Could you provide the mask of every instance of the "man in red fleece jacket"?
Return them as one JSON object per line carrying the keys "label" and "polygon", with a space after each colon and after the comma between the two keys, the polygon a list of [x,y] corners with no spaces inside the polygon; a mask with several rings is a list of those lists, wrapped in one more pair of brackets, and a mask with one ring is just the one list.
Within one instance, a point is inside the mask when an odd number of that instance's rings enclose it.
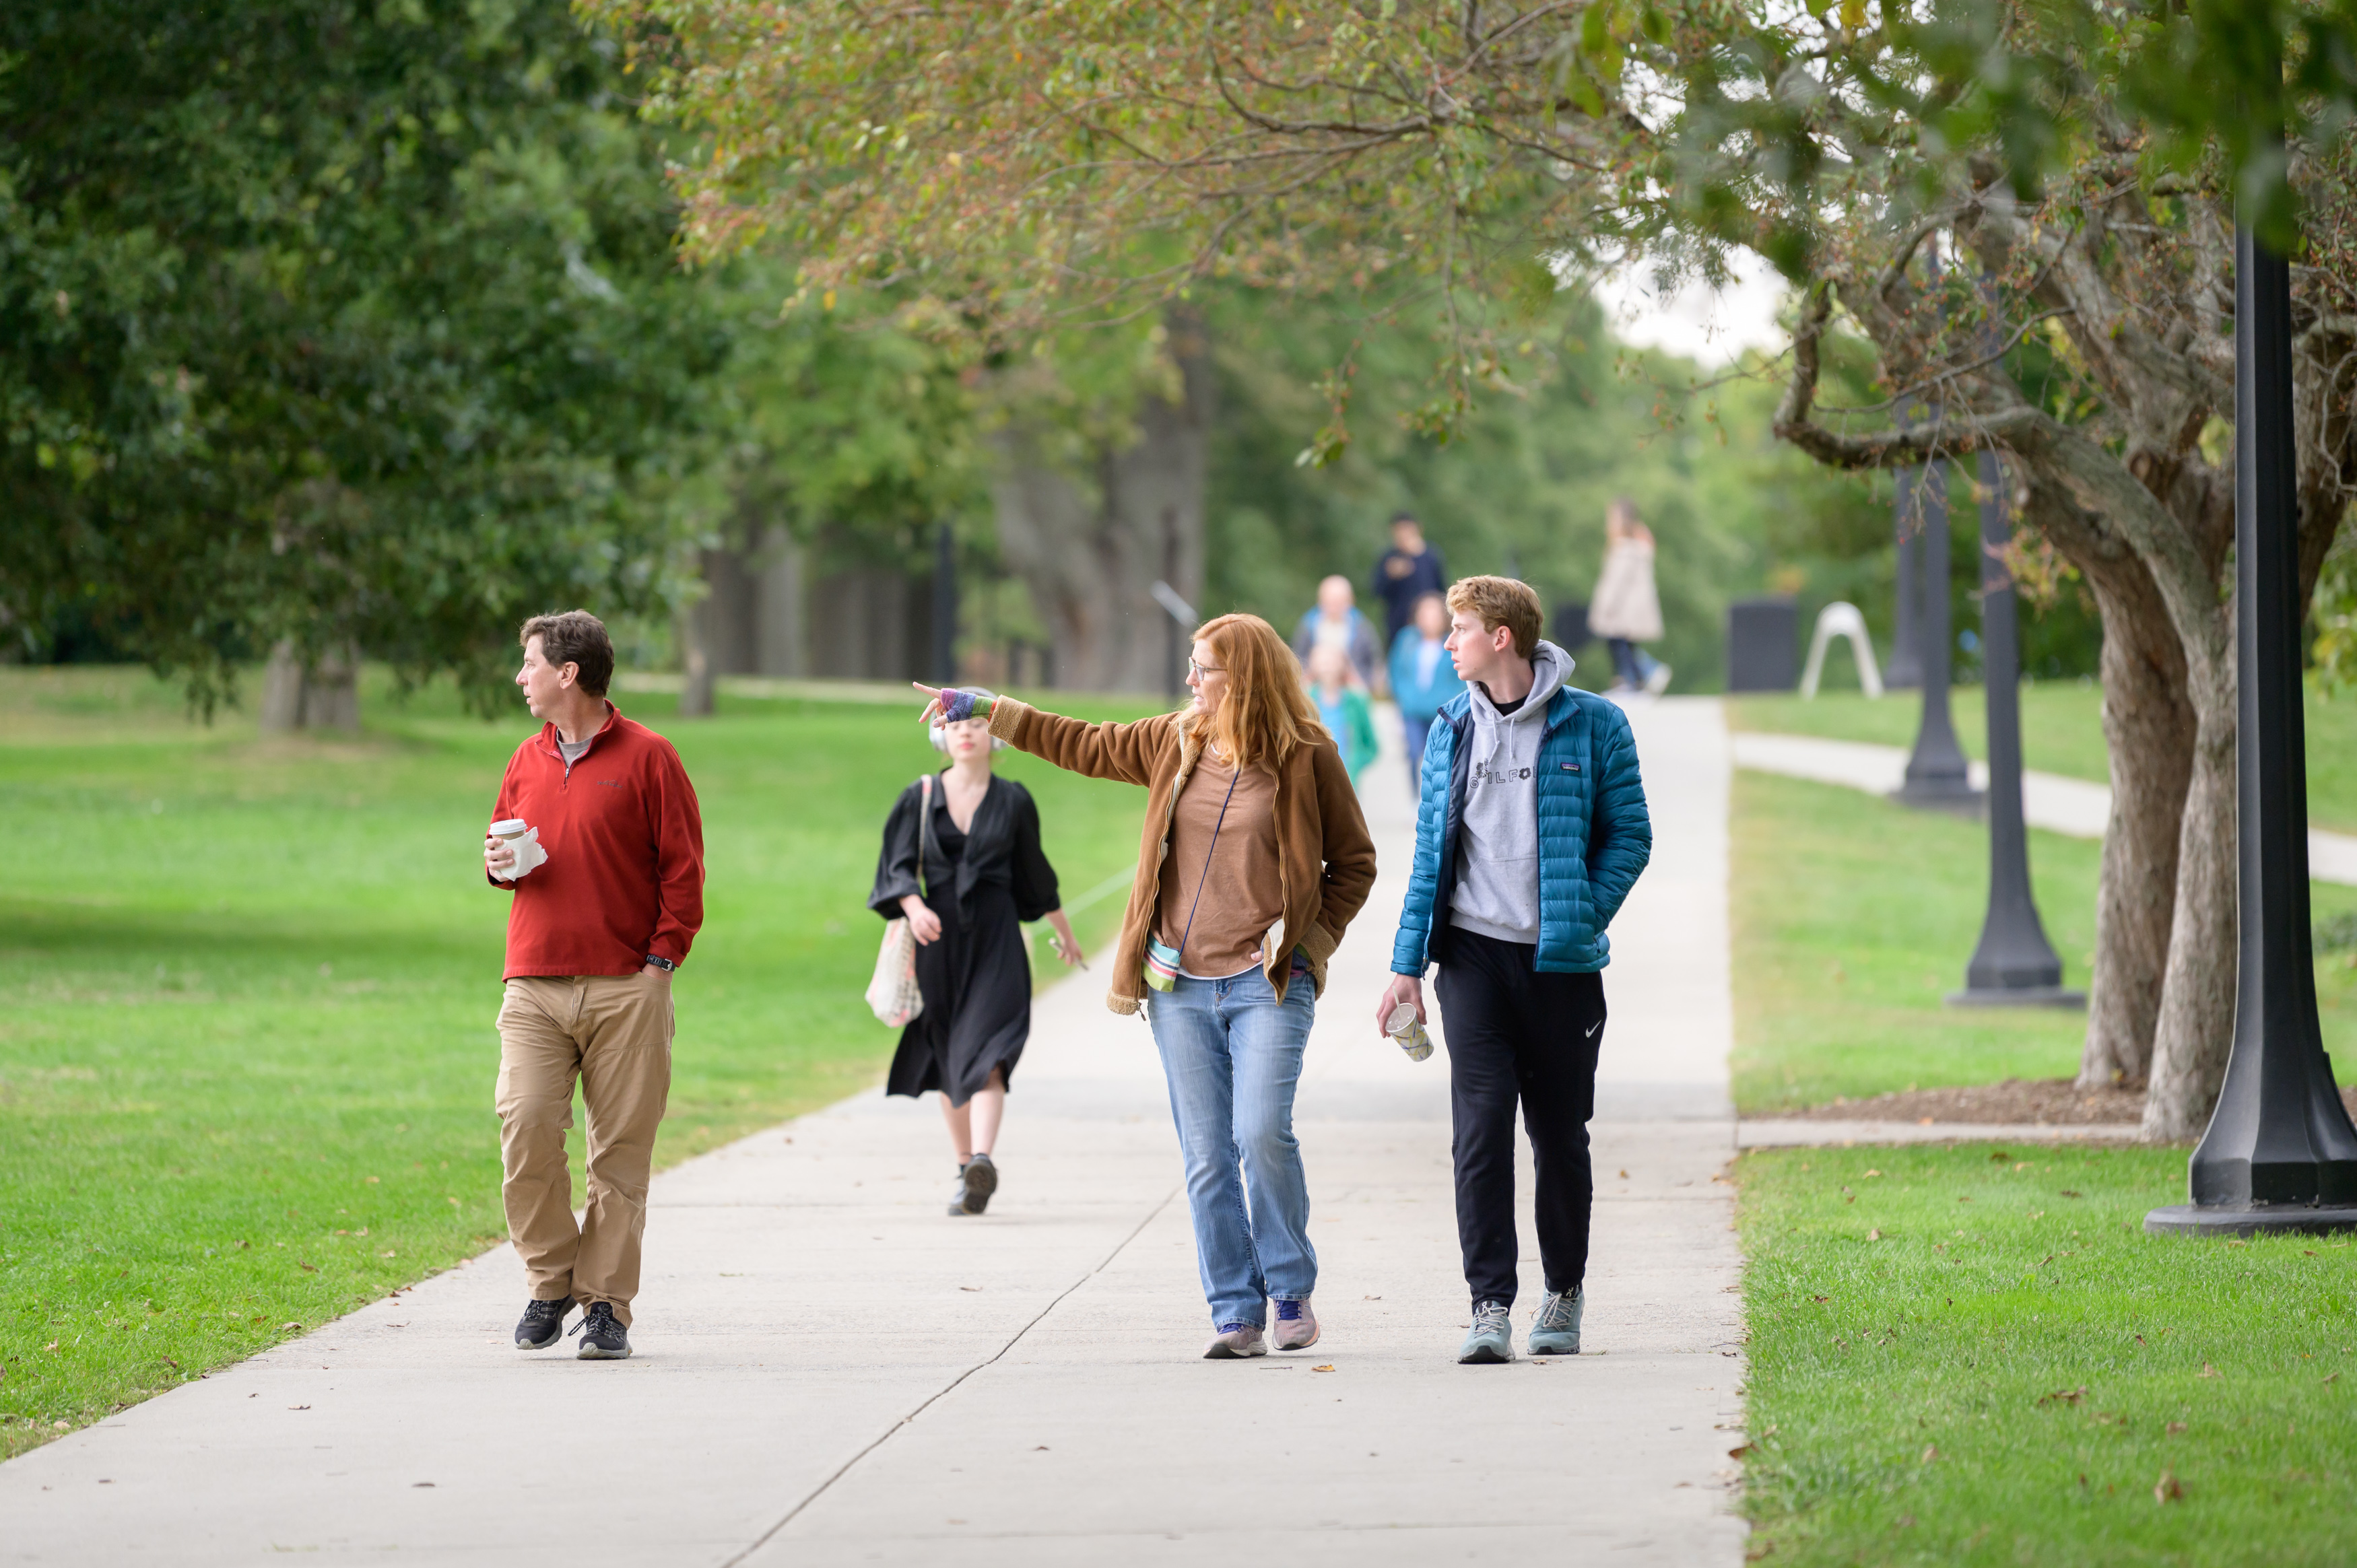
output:
{"label": "man in red fleece jacket", "polygon": [[[554,1346],[575,1301],[585,1306],[580,1359],[627,1359],[631,1300],[637,1291],[652,1144],[668,1100],[673,1015],[670,983],[702,923],[703,849],[698,803],[674,747],[660,736],[625,718],[605,697],[615,660],[606,627],[585,610],[532,618],[521,629],[523,658],[516,682],[544,729],[519,747],[507,767],[492,817],[527,822],[546,859],[518,871],[518,846],[487,832],[484,868],[494,885],[511,889],[496,1105],[502,1122],[503,1197],[511,1241],[528,1271],[532,1297],[514,1336],[520,1348]],[[580,1226],[573,1220],[565,1139],[576,1077],[581,1083],[587,1121],[587,1208]]]}

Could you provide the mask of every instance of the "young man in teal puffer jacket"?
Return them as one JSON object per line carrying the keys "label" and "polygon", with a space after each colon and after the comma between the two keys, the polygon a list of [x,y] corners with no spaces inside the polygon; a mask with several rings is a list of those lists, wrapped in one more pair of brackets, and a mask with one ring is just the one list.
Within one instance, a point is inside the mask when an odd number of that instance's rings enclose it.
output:
{"label": "young man in teal puffer jacket", "polygon": [[1534,591],[1513,579],[1475,576],[1450,589],[1448,652],[1469,689],[1444,706],[1426,746],[1416,847],[1378,1026],[1404,1004],[1424,1015],[1421,976],[1433,962],[1450,1061],[1457,1211],[1474,1320],[1458,1358],[1468,1364],[1512,1360],[1509,1315],[1517,1292],[1513,1131],[1517,1101],[1533,1145],[1538,1233],[1547,1295],[1528,1340],[1531,1354],[1577,1354],[1593,1187],[1587,1132],[1606,1011],[1599,971],[1609,961],[1607,928],[1649,860],[1652,836],[1631,726],[1617,705],[1566,685],[1570,657],[1538,637],[1542,612]]}

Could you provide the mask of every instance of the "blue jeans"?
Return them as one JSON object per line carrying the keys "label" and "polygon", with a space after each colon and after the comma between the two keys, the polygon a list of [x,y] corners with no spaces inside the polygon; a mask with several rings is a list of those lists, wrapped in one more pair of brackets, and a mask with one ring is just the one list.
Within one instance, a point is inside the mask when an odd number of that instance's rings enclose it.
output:
{"label": "blue jeans", "polygon": [[1265,1326],[1266,1299],[1302,1300],[1314,1292],[1317,1258],[1307,1233],[1308,1199],[1299,1148],[1292,1129],[1292,1107],[1315,1007],[1313,983],[1306,970],[1292,972],[1283,1002],[1258,966],[1225,980],[1178,979],[1173,991],[1150,997],[1147,1015],[1166,1073],[1182,1152],[1201,1278],[1215,1326],[1242,1322]]}

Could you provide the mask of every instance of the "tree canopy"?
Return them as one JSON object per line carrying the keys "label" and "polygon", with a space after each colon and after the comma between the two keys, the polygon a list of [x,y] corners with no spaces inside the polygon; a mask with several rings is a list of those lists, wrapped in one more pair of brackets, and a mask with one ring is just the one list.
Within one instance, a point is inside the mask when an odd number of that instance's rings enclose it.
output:
{"label": "tree canopy", "polygon": [[448,668],[490,682],[522,615],[581,601],[621,611],[657,605],[667,522],[645,493],[667,475],[727,343],[708,306],[672,263],[672,209],[653,135],[617,91],[619,70],[562,5],[244,2],[161,9],[118,0],[27,1],[0,16],[0,461],[9,501],[0,542],[0,614],[20,639],[76,616],[108,628],[118,646],[188,675],[205,703],[224,692],[237,662],[285,637],[315,650],[359,643],[413,677]]}

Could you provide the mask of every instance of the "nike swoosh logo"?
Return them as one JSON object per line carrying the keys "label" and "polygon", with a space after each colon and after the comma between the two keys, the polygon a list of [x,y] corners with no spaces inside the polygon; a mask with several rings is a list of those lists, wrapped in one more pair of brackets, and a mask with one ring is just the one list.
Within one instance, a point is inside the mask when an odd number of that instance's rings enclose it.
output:
{"label": "nike swoosh logo", "polygon": [[1601,1021],[1598,1025],[1593,1026],[1586,1032],[1584,1036],[1592,1038],[1601,1026]]}

